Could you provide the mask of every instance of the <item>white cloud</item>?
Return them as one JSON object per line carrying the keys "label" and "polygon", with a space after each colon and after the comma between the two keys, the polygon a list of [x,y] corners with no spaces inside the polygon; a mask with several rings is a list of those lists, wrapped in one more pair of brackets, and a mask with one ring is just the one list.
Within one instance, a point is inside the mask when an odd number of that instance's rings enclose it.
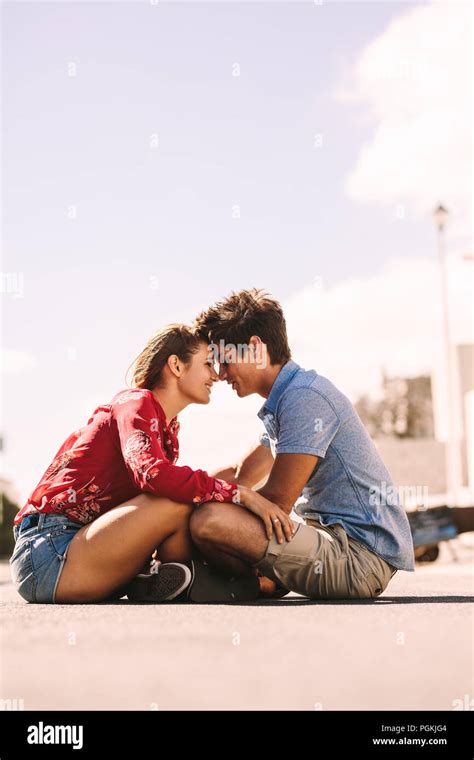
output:
{"label": "white cloud", "polygon": [[416,215],[426,215],[440,201],[453,212],[455,224],[454,234],[461,240],[469,239],[471,227],[472,139],[471,4],[436,2],[409,10],[390,23],[386,30],[364,49],[336,95],[344,101],[359,104],[367,108],[367,118],[375,125],[372,140],[362,147],[355,166],[346,180],[346,192],[350,198],[359,202],[385,205],[404,204]]}
{"label": "white cloud", "polygon": [[[444,435],[444,412],[448,403],[445,395],[440,270],[436,259],[403,259],[389,262],[383,271],[371,277],[349,279],[326,290],[313,285],[296,294],[285,306],[290,341],[296,360],[304,366],[315,368],[319,373],[328,377],[353,400],[363,394],[378,395],[383,368],[389,376],[413,376],[423,373],[432,374],[435,386],[438,434]],[[474,342],[473,285],[473,262],[465,261],[462,256],[450,255],[447,262],[451,335],[454,344]]]}
{"label": "white cloud", "polygon": [[[390,261],[383,271],[370,277],[352,278],[327,289],[311,286],[296,294],[285,305],[291,345],[302,360],[339,377],[349,394],[353,396],[368,389],[375,389],[383,366],[389,373],[412,374],[430,370],[433,365],[433,357],[441,340],[441,303],[440,274],[436,260],[418,259]],[[458,341],[472,341],[472,266],[457,255],[449,257],[449,281],[452,330]]]}

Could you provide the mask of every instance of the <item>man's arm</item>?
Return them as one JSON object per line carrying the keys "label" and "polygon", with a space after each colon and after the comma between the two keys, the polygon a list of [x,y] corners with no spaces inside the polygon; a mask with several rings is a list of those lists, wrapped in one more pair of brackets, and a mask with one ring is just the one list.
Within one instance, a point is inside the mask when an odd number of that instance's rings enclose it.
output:
{"label": "man's arm", "polygon": [[256,444],[250,450],[238,463],[218,471],[212,474],[213,477],[225,480],[229,480],[251,488],[258,484],[270,473],[273,463],[273,457],[270,449],[262,444]]}
{"label": "man's arm", "polygon": [[290,514],[294,504],[301,494],[304,487],[310,478],[319,460],[316,455],[286,453],[288,454],[277,454],[268,479],[264,486],[258,492],[264,497],[273,502]]}
{"label": "man's arm", "polygon": [[320,460],[325,458],[328,448],[335,437],[341,424],[341,420],[333,405],[312,387],[290,388],[280,399],[277,415],[278,436],[275,461],[268,480],[259,492],[269,500],[275,503],[289,514],[295,502],[300,496]]}

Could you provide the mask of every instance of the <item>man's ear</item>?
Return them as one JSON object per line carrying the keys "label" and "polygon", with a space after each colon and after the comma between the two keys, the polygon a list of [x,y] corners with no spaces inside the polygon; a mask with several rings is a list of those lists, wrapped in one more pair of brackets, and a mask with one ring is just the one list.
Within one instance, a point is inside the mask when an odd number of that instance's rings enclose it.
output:
{"label": "man's ear", "polygon": [[180,360],[177,355],[171,355],[168,357],[167,364],[173,375],[179,378],[182,376],[182,365]]}
{"label": "man's ear", "polygon": [[253,336],[250,337],[249,344],[250,349],[255,355],[260,349],[260,348],[263,344],[259,336]]}
{"label": "man's ear", "polygon": [[253,359],[258,368],[265,369],[268,363],[267,355],[267,345],[263,342],[259,336],[252,336],[249,341],[249,344]]}

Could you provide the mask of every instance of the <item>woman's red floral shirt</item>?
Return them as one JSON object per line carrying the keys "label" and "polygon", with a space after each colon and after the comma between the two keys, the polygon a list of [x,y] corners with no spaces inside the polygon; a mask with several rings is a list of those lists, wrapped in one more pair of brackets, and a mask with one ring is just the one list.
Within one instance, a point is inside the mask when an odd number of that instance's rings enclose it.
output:
{"label": "woman's red floral shirt", "polygon": [[178,433],[180,426],[176,416],[167,426],[164,410],[149,390],[127,389],[115,395],[111,403],[97,407],[86,426],[70,435],[62,445],[26,503],[15,517],[14,524],[18,524],[25,515],[36,512],[62,513],[78,523],[87,524],[110,509],[140,493],[149,493],[179,502],[199,504],[210,501],[231,502],[237,493],[237,485],[210,476],[204,471],[176,465],[179,453]]}

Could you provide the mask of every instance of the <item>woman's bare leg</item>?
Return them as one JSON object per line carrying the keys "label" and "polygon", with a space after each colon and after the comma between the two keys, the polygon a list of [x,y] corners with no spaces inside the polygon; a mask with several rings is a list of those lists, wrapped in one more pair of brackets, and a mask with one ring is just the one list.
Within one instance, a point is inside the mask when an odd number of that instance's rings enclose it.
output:
{"label": "woman's bare leg", "polygon": [[55,603],[93,602],[105,599],[143,570],[144,564],[155,548],[159,559],[163,562],[176,561],[189,561],[195,554],[189,530],[189,520],[194,507],[145,494],[140,495],[113,508],[79,530],[69,545],[66,559],[56,591]]}

